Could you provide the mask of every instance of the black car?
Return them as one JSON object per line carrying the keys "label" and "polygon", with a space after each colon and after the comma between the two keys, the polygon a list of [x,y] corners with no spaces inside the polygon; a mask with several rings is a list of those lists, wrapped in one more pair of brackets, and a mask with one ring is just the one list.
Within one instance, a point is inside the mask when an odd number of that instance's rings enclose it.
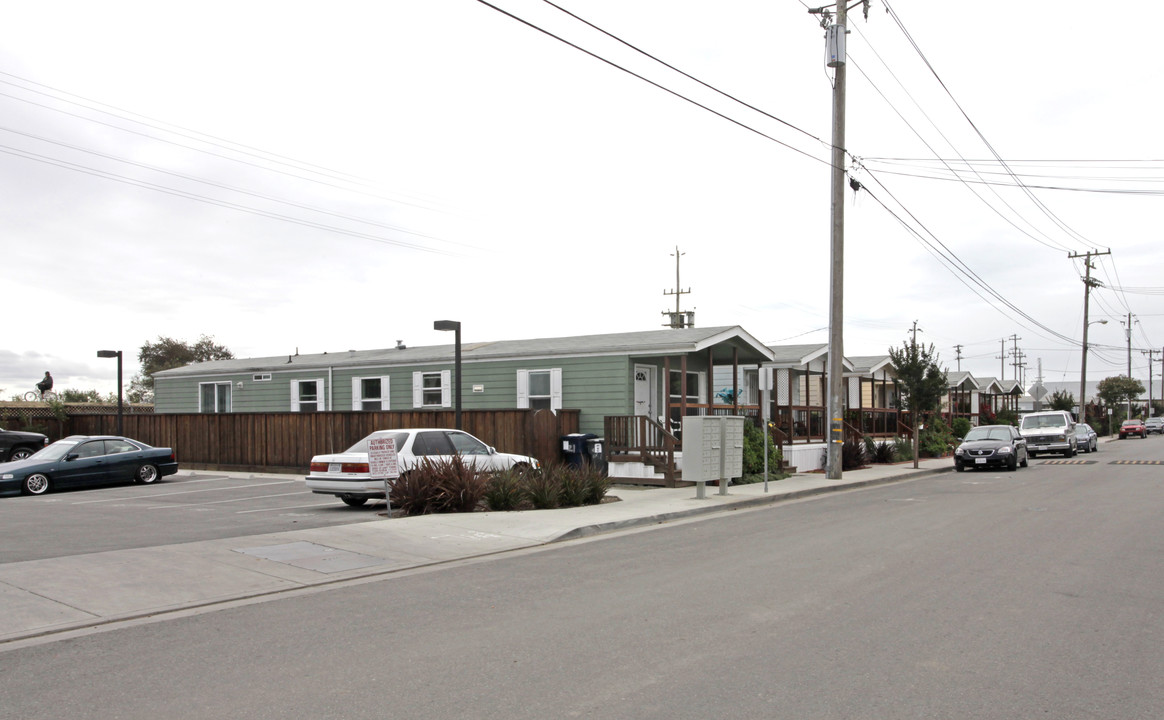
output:
{"label": "black car", "polygon": [[40,433],[20,431],[12,431],[0,429],[0,463],[24,459],[48,445],[48,437]]}
{"label": "black car", "polygon": [[51,444],[28,458],[0,465],[0,494],[22,493],[40,496],[51,489],[122,482],[152,483],[164,476],[176,473],[179,465],[171,448],[156,448],[128,438],[113,436],[71,436]]}
{"label": "black car", "polygon": [[1008,425],[979,426],[970,430],[956,450],[954,456],[955,470],[961,472],[968,468],[1005,467],[1010,470],[1028,466],[1029,456],[1026,441],[1015,427]]}

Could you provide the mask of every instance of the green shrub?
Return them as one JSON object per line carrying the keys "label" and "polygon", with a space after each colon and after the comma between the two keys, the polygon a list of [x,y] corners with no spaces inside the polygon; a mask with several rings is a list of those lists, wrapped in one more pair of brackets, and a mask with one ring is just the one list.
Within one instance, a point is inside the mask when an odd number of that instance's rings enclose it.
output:
{"label": "green shrub", "polygon": [[421,515],[431,513],[436,502],[437,489],[430,474],[423,472],[423,464],[419,467],[403,473],[391,483],[390,496],[392,505],[400,509],[406,515]]}
{"label": "green shrub", "polygon": [[454,455],[449,459],[431,463],[426,462],[430,467],[437,490],[434,512],[471,512],[476,510],[486,491],[490,473],[464,462],[460,455]]}
{"label": "green shrub", "polygon": [[893,440],[894,451],[897,457],[903,461],[913,460],[912,438],[903,436],[899,436]]}
{"label": "green shrub", "polygon": [[869,462],[881,464],[888,464],[896,462],[898,454],[896,444],[887,441],[875,442],[871,438],[867,438],[866,451],[866,456]]}
{"label": "green shrub", "polygon": [[590,463],[583,463],[582,468],[562,467],[555,473],[558,486],[558,504],[563,507],[575,507],[584,504],[590,490],[588,478]]}
{"label": "green shrub", "polygon": [[611,482],[608,476],[600,469],[590,465],[586,465],[583,470],[586,488],[586,492],[583,499],[583,504],[600,504],[605,497],[611,486]]}
{"label": "green shrub", "polygon": [[939,416],[932,416],[926,424],[919,436],[919,457],[943,457],[957,442],[950,427]]}
{"label": "green shrub", "polygon": [[542,468],[538,471],[527,473],[523,479],[523,494],[526,500],[534,509],[552,509],[559,506],[560,489],[561,485],[559,475],[564,470],[562,465],[550,465]]}
{"label": "green shrub", "polygon": [[972,426],[971,422],[965,417],[959,417],[954,419],[951,425],[952,434],[959,439],[964,438],[969,431],[971,430]]}
{"label": "green shrub", "polygon": [[1006,424],[1014,426],[1018,426],[1018,416],[1015,411],[1008,409],[1003,409],[998,412],[995,417],[995,424]]}
{"label": "green shrub", "polygon": [[[755,474],[762,475],[764,468],[764,431],[746,419],[744,426],[743,467],[744,475]],[[776,443],[769,439],[769,460],[768,465],[770,473],[778,472],[783,466],[782,455]]]}
{"label": "green shrub", "polygon": [[522,470],[509,469],[496,474],[487,483],[484,496],[488,509],[496,511],[510,511],[520,509],[525,497],[523,484],[526,471]]}

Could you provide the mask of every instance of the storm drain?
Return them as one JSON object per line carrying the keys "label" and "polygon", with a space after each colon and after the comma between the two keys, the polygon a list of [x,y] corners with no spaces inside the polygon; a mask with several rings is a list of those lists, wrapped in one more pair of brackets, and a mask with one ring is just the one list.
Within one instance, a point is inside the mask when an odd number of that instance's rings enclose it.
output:
{"label": "storm drain", "polygon": [[385,559],[343,550],[304,541],[286,544],[233,550],[237,552],[306,569],[324,573],[332,573],[363,568],[388,563]]}
{"label": "storm drain", "polygon": [[1116,465],[1164,465],[1164,461],[1158,460],[1115,460],[1113,461],[1109,461],[1109,464]]}

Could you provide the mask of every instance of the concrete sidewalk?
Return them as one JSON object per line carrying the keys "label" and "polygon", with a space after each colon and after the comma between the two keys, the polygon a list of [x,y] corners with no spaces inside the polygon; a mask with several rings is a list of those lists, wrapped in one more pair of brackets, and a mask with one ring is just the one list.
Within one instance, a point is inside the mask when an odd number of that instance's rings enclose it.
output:
{"label": "concrete sidewalk", "polygon": [[609,493],[621,502],[557,510],[447,514],[391,519],[331,527],[81,555],[0,565],[0,647],[18,641],[84,631],[98,626],[301,590],[452,561],[473,558],[611,531],[905,479],[953,469],[950,458],[921,461],[917,471],[911,463],[872,467],[844,473],[843,480],[830,481],[821,474],[799,474],[771,484],[765,495],[762,483],[729,487],[727,496],[710,486],[704,499],[696,499],[694,487],[671,489],[616,486]]}

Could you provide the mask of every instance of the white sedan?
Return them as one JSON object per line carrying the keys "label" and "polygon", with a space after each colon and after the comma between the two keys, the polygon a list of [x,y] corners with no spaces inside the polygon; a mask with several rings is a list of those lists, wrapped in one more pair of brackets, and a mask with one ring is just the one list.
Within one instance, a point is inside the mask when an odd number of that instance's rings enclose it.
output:
{"label": "white sedan", "polygon": [[383,479],[371,479],[369,465],[369,441],[373,438],[392,438],[397,452],[398,469],[403,473],[417,466],[422,459],[429,458],[435,461],[448,460],[456,454],[484,471],[497,472],[516,467],[535,469],[540,466],[534,457],[499,452],[470,434],[457,430],[433,428],[414,428],[377,431],[364,438],[342,453],[314,456],[311,462],[310,471],[306,478],[306,486],[314,493],[335,495],[349,506],[362,506],[369,498],[385,498]]}

